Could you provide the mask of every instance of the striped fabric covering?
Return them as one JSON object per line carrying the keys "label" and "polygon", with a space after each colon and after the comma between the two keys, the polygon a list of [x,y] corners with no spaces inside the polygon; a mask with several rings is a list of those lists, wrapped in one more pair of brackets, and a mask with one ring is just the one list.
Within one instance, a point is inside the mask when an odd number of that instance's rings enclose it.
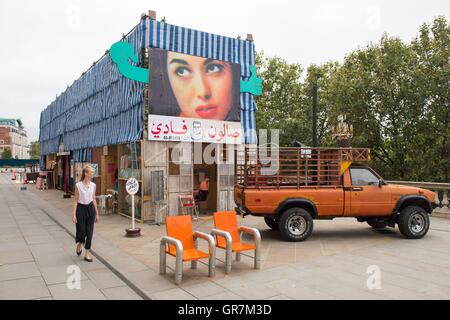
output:
{"label": "striped fabric covering", "polygon": [[[127,79],[120,74],[108,55],[106,55],[76,81],[41,113],[40,128],[41,155],[57,152],[60,140],[63,139],[65,150],[73,150],[75,161],[88,161],[90,154],[90,148],[139,140],[143,129],[143,94],[144,84]],[[140,52],[143,44],[145,25],[145,21],[141,21],[124,40],[134,45],[136,52]]]}
{"label": "striped fabric covering", "polygon": [[[106,55],[76,81],[41,113],[40,122],[40,131],[41,155],[57,152],[59,143],[62,137],[64,142],[65,150],[74,150],[75,161],[87,161],[90,156],[90,148],[139,140],[143,130],[143,84],[125,78],[120,74],[108,55]],[[137,54],[145,47],[151,47],[237,63],[241,65],[241,75],[244,80],[248,79],[250,75],[250,65],[254,63],[255,50],[253,42],[216,35],[176,26],[149,19],[143,19],[124,40],[133,45]],[[242,122],[244,130],[244,142],[248,144],[256,143],[255,116],[256,107],[253,95],[246,93],[241,93]]]}
{"label": "striped fabric covering", "polygon": [[[243,80],[247,80],[250,76],[250,65],[255,64],[255,47],[253,42],[222,36],[168,24],[146,18],[145,25],[145,47],[150,47],[213,59],[227,61],[233,63],[241,64],[241,76]],[[246,93],[241,93],[241,119],[244,130],[244,140],[246,144],[255,144],[257,139],[256,134],[256,125],[255,114],[256,106],[253,95]]]}

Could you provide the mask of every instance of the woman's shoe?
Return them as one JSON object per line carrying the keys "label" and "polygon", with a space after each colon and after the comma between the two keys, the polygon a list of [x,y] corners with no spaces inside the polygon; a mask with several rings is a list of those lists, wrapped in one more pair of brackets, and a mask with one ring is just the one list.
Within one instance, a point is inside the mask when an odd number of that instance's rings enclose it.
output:
{"label": "woman's shoe", "polygon": [[85,257],[84,260],[88,262],[93,262],[93,260],[94,259],[90,258]]}
{"label": "woman's shoe", "polygon": [[82,252],[82,250],[78,251],[76,251],[77,256],[80,256]]}

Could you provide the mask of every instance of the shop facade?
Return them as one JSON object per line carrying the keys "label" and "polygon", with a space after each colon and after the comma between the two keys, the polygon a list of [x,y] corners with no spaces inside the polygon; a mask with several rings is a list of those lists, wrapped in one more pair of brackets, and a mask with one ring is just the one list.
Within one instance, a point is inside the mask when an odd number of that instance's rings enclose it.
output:
{"label": "shop facade", "polygon": [[[125,183],[132,176],[139,181],[140,187],[135,199],[135,216],[138,221],[162,223],[166,215],[178,215],[183,210],[179,196],[189,194],[196,196],[203,179],[209,178],[209,190],[207,199],[200,204],[203,213],[233,209],[234,157],[237,149],[256,142],[254,94],[237,90],[236,81],[240,82],[248,80],[252,76],[251,67],[254,63],[254,41],[225,37],[176,26],[157,21],[154,17],[144,16],[140,22],[123,40],[132,46],[139,62],[132,67],[149,70],[149,83],[136,81],[123,75],[108,53],[97,62],[41,113],[40,128],[41,158],[40,168],[54,173],[54,187],[66,193],[73,193],[75,183],[80,179],[82,166],[89,164],[97,171],[93,180],[97,186],[97,195],[114,194],[117,198],[117,209],[119,214],[131,216],[131,201],[125,190]],[[174,55],[173,61],[184,63],[176,54],[202,58],[205,64],[217,61],[216,66],[210,65],[205,72],[207,76],[229,67],[239,71],[233,80],[234,89],[230,95],[238,112],[231,117],[231,108],[226,119],[192,119],[174,114],[165,114],[161,106],[170,105],[168,98],[155,99],[158,87],[155,61],[156,57]],[[203,118],[210,110],[201,110]]]}

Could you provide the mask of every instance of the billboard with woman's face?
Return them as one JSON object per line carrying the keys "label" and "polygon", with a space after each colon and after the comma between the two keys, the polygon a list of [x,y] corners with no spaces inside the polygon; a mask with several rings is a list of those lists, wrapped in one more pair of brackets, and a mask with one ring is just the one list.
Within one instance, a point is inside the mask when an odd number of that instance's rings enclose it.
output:
{"label": "billboard with woman's face", "polygon": [[157,49],[150,49],[149,66],[150,73],[149,98],[149,138],[153,140],[176,141],[191,141],[237,143],[241,143],[240,106],[240,66],[232,63]]}

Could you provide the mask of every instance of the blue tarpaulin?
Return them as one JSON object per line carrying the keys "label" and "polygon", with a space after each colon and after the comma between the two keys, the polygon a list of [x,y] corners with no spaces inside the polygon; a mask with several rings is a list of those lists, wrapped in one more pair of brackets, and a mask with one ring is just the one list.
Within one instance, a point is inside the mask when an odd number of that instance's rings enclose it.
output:
{"label": "blue tarpaulin", "polygon": [[[143,106],[144,84],[123,77],[107,54],[52,102],[46,109],[41,112],[39,141],[41,145],[41,156],[52,153],[57,153],[60,141],[63,139],[65,151],[73,151],[75,161],[90,161],[91,148],[140,140],[144,126],[143,121]],[[141,21],[124,40],[132,44],[139,57],[142,48],[151,47],[237,63],[241,65],[241,78],[246,81],[250,76],[250,65],[254,63],[255,50],[254,42],[221,36],[168,24],[146,18]],[[256,143],[255,116],[256,107],[253,95],[246,93],[241,93],[241,119],[244,131],[244,143]]]}

